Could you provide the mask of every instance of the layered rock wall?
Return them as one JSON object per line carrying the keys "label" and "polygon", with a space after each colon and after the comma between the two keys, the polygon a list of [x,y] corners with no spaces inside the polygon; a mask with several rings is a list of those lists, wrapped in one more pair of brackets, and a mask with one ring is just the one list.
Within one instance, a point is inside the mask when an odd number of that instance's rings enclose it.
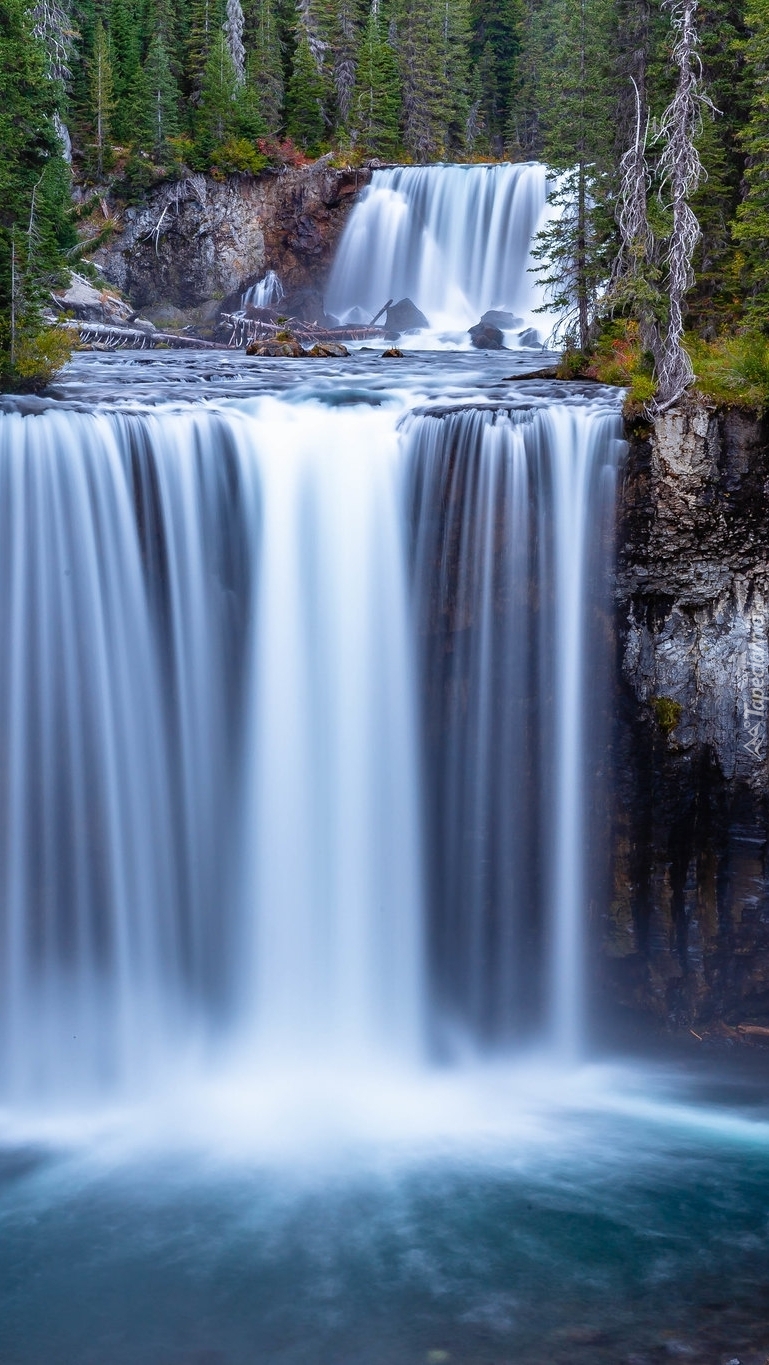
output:
{"label": "layered rock wall", "polygon": [[717,411],[693,400],[657,419],[653,431],[631,431],[620,505],[616,591],[619,654],[614,764],[617,782],[614,816],[614,884],[610,910],[601,936],[603,985],[609,998],[672,1025],[706,1029],[769,1020],[769,779],[766,708],[769,667],[769,432],[766,422],[739,410]]}
{"label": "layered rock wall", "polygon": [[337,170],[322,160],[312,165],[252,176],[233,176],[222,182],[198,174],[157,187],[144,205],[123,210],[120,232],[93,256],[106,278],[121,289],[138,309],[166,303],[185,310],[235,294],[273,268],[288,290],[321,288],[354,196],[370,179],[370,170]]}

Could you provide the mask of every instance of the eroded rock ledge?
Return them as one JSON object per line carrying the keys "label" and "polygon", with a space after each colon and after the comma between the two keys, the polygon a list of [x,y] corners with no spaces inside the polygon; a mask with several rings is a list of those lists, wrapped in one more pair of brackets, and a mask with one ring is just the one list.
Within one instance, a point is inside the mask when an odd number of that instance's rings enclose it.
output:
{"label": "eroded rock ledge", "polygon": [[337,170],[324,159],[309,166],[251,176],[232,176],[223,182],[198,174],[159,186],[142,206],[124,209],[119,233],[93,256],[107,278],[127,295],[136,309],[164,304],[187,310],[236,294],[270,269],[276,270],[287,290],[321,287],[355,194],[370,180],[370,170]]}
{"label": "eroded rock ledge", "polygon": [[673,1025],[725,1032],[741,1023],[769,1023],[769,776],[766,720],[769,618],[769,426],[755,416],[735,409],[720,412],[692,399],[659,419],[653,431],[631,430],[620,505],[616,589],[619,659],[615,751],[614,874],[611,907],[602,937],[602,981],[611,999]]}

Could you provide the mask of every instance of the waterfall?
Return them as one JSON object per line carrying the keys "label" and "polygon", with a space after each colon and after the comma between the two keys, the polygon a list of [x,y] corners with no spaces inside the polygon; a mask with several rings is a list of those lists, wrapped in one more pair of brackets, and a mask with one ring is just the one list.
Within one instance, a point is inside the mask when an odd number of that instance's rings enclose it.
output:
{"label": "waterfall", "polygon": [[258,308],[277,307],[283,298],[285,292],[279,276],[275,271],[269,270],[261,279],[244,291],[241,297],[241,308],[245,310],[249,305]]}
{"label": "waterfall", "polygon": [[537,329],[545,340],[553,322],[535,311],[542,303],[542,293],[532,272],[531,242],[547,213],[547,174],[544,165],[520,164],[397,167],[374,172],[371,182],[351,213],[335,259],[325,301],[329,310],[345,322],[368,322],[388,299],[411,298],[427,317],[432,330],[463,333],[491,308],[511,312],[516,320],[510,330]]}
{"label": "waterfall", "polygon": [[606,679],[606,566],[610,561],[616,473],[620,447],[617,413],[582,404],[533,408],[457,410],[410,419],[415,586],[423,679],[434,996],[440,1029],[466,1031],[496,1043],[544,1031],[562,1055],[580,1052],[584,1023],[586,906],[596,879],[589,852],[599,832],[601,747],[598,721]]}
{"label": "waterfall", "polygon": [[605,564],[618,445],[616,412],[602,402],[403,414],[399,405],[336,407],[263,398],[215,410],[196,405],[132,412],[56,410],[0,416],[0,1083],[7,1094],[140,1087],[165,1068],[234,1043],[252,1057],[417,1062],[454,1033],[484,1045],[549,1031],[564,1049],[578,1037],[582,1017],[584,930],[593,753],[586,716],[606,647],[591,622],[592,582]]}

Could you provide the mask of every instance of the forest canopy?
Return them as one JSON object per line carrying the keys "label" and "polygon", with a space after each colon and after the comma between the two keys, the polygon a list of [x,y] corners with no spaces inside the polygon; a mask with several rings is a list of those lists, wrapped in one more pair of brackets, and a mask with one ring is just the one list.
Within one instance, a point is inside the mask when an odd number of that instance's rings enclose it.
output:
{"label": "forest canopy", "polygon": [[[0,307],[3,353],[8,355],[12,317],[16,353],[33,324],[38,302],[76,250],[69,181],[138,198],[158,180],[201,170],[222,177],[329,153],[346,160],[545,160],[565,208],[559,223],[539,244],[540,267],[567,319],[563,335],[582,348],[593,344],[607,313],[635,320],[646,337],[668,326],[670,246],[682,221],[673,206],[668,115],[681,88],[682,69],[677,55],[683,9],[694,19],[693,42],[688,57],[692,101],[683,132],[695,149],[698,167],[683,196],[700,225],[683,276],[685,325],[706,343],[743,326],[763,332],[769,296],[769,0],[466,0],[37,0],[0,0],[0,183]],[[622,241],[623,197],[628,191],[628,153],[642,138],[644,217],[640,238]]]}

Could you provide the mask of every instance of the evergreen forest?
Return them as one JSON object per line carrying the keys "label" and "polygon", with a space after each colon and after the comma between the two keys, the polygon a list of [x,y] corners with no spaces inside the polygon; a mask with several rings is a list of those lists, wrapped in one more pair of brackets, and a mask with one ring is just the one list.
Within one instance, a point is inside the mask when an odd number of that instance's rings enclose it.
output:
{"label": "evergreen forest", "polygon": [[[650,334],[682,329],[704,345],[745,331],[762,336],[769,302],[769,0],[480,0],[36,0],[0,0],[0,301],[3,353],[20,352],[26,319],[35,335],[36,302],[77,251],[69,178],[136,198],[160,180],[202,171],[223,178],[330,154],[341,164],[381,161],[545,160],[564,213],[538,247],[542,273],[563,310],[566,343],[583,352],[593,346],[606,317],[636,320],[645,352],[661,365]],[[677,247],[679,280],[670,299]],[[686,214],[697,218],[688,243]]]}

